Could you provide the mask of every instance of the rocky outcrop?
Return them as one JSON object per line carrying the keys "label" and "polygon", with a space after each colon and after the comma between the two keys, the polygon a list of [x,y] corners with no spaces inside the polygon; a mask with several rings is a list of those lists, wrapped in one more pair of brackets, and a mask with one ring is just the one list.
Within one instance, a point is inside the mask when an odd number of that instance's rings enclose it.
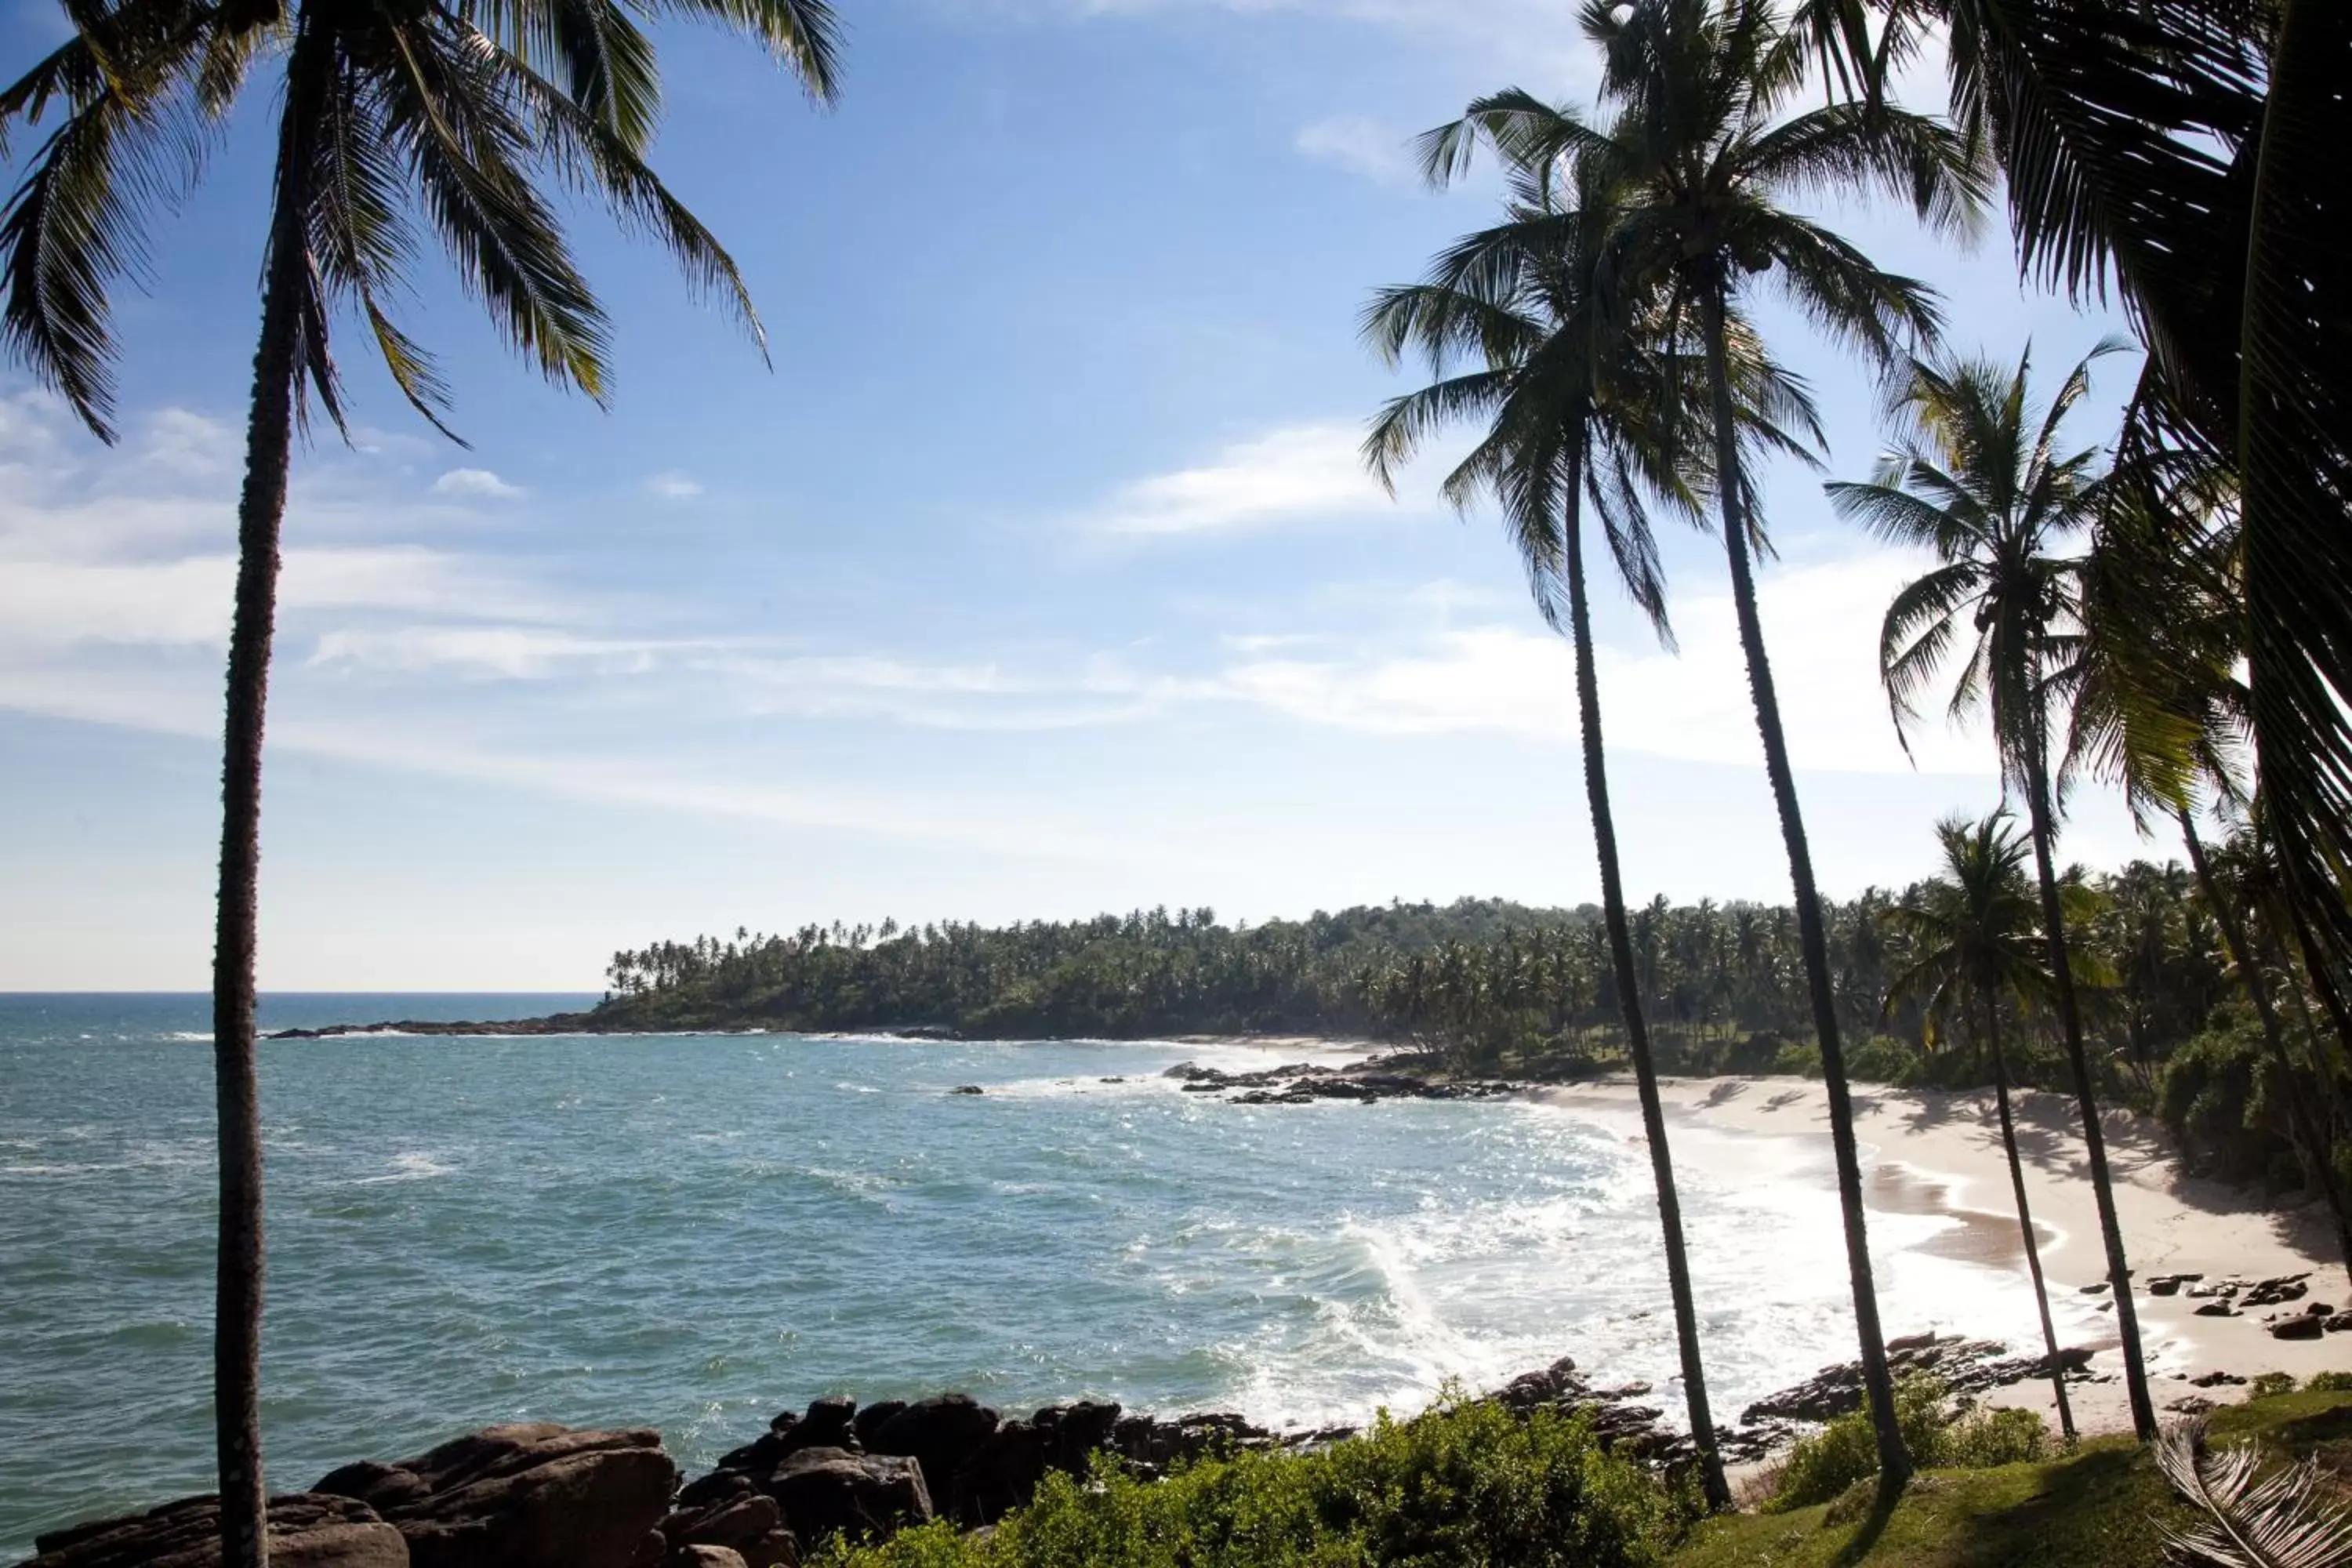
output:
{"label": "rocky outcrop", "polygon": [[1319,1100],[1342,1100],[1370,1104],[1384,1099],[1482,1100],[1521,1094],[1527,1086],[1502,1080],[1456,1079],[1362,1068],[1338,1068],[1304,1063],[1232,1074],[1187,1061],[1168,1069],[1160,1076],[1181,1080],[1185,1092],[1229,1093],[1229,1103],[1254,1105],[1308,1103]]}
{"label": "rocky outcrop", "polygon": [[[37,1537],[35,1556],[21,1568],[215,1568],[219,1562],[219,1511],[215,1496],[180,1500],[142,1514],[90,1522]],[[304,1493],[272,1497],[269,1505],[269,1558],[275,1568],[406,1568],[412,1560],[403,1535],[363,1502],[343,1496]]]}
{"label": "rocky outcrop", "polygon": [[[1927,1333],[1887,1341],[1889,1366],[1898,1378],[1910,1373],[1931,1373],[1953,1394],[1965,1396],[2052,1375],[2048,1355],[2010,1357],[2000,1342]],[[1743,1427],[1779,1422],[1824,1423],[1862,1406],[1864,1388],[1859,1361],[1825,1368],[1810,1380],[1754,1403],[1741,1414]],[[2068,1379],[2087,1379],[2092,1350],[2066,1346],[2059,1352],[2060,1369]]]}
{"label": "rocky outcrop", "polygon": [[875,1454],[906,1457],[917,1461],[932,1500],[951,1507],[956,1498],[958,1476],[1003,1425],[999,1413],[961,1393],[948,1393],[907,1405],[858,1434],[866,1448]]}
{"label": "rocky outcrop", "polygon": [[677,1568],[688,1552],[699,1547],[732,1551],[750,1568],[798,1568],[799,1541],[783,1524],[782,1510],[775,1499],[754,1489],[748,1478],[735,1475],[723,1494],[680,1505],[657,1525],[666,1548],[669,1568]]}
{"label": "rocky outcrop", "polygon": [[869,1455],[843,1448],[820,1447],[799,1449],[786,1456],[765,1479],[754,1482],[781,1507],[783,1521],[795,1536],[812,1544],[837,1535],[861,1540],[885,1536],[899,1529],[927,1521],[934,1516],[932,1500],[917,1462],[906,1457]]}
{"label": "rocky outcrop", "polygon": [[329,1473],[313,1490],[359,1500],[398,1529],[415,1568],[630,1568],[669,1508],[678,1474],[654,1430],[573,1430],[547,1422],[493,1426],[394,1464],[362,1462]]}

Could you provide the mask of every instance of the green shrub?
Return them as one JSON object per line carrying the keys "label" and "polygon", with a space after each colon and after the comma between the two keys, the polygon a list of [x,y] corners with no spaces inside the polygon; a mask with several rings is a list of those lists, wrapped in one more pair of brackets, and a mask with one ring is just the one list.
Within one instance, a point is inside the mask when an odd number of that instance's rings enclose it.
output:
{"label": "green shrub", "polygon": [[2271,1397],[2294,1392],[2296,1386],[2293,1375],[2280,1372],[2270,1372],[2255,1375],[2250,1382],[2247,1388],[2247,1398],[2253,1399]]}
{"label": "green shrub", "polygon": [[2309,1393],[2352,1393],[2352,1373],[2338,1371],[2327,1371],[2314,1374],[2304,1385],[2304,1391]]}
{"label": "green shrub", "polygon": [[1524,1420],[1493,1405],[1453,1402],[1409,1422],[1383,1418],[1365,1436],[1312,1454],[1248,1453],[1180,1468],[1160,1482],[1144,1481],[1107,1459],[1084,1481],[1058,1473],[983,1539],[938,1522],[867,1549],[835,1548],[835,1568],[1353,1568],[1366,1564],[1647,1568],[1660,1562],[1691,1514],[1691,1503],[1634,1466],[1601,1453],[1588,1419],[1542,1412]]}
{"label": "green shrub", "polygon": [[[1945,1387],[1933,1378],[1914,1376],[1898,1382],[1895,1391],[1896,1422],[1915,1464],[1922,1468],[1987,1468],[2045,1457],[2048,1436],[2039,1415],[2022,1409],[1984,1408],[1956,1414],[1948,1409]],[[1768,1511],[1781,1511],[1827,1501],[1878,1472],[1875,1435],[1865,1408],[1840,1416],[1796,1445],[1784,1462]]]}

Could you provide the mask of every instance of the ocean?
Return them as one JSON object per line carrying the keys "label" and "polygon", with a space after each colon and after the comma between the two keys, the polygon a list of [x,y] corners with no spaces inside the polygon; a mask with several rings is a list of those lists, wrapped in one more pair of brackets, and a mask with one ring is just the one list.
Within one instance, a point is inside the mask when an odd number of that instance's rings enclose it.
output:
{"label": "ocean", "polygon": [[[483,1424],[521,1418],[658,1427],[689,1474],[822,1393],[871,1400],[962,1388],[1011,1411],[1086,1395],[1159,1411],[1234,1408],[1272,1426],[1309,1426],[1420,1408],[1449,1383],[1486,1387],[1567,1353],[1609,1382],[1645,1380],[1675,1417],[1681,1402],[1648,1168],[1635,1121],[1517,1100],[1242,1107],[1181,1091],[1171,1065],[1272,1066],[1262,1049],[1165,1043],[929,1042],[773,1036],[462,1038],[377,1036],[263,1044],[269,1259],[263,1415],[272,1489],[297,1490],[347,1460],[399,1458]],[[209,1352],[215,1200],[208,999],[194,995],[0,995],[0,1562],[26,1553],[37,1531],[211,1489]],[[1825,1143],[1689,1130],[1675,1143],[1717,1418],[1852,1352],[1850,1307]],[[1872,1217],[1888,1331],[1958,1327],[2028,1342],[2032,1306],[2007,1270],[1948,1256],[1949,1216],[1890,1211]],[[401,1017],[518,1017],[584,1004],[581,996],[299,995],[266,998],[265,1028]]]}

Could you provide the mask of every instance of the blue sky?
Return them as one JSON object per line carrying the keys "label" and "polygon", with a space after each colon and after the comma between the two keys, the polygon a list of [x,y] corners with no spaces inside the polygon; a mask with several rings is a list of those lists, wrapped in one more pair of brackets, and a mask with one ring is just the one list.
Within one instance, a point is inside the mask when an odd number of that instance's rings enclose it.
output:
{"label": "blue sky", "polygon": [[[262,984],[270,988],[593,988],[615,946],[704,931],[846,919],[1024,919],[1164,903],[1256,919],[1362,901],[1483,894],[1568,904],[1595,896],[1563,647],[1541,629],[1492,516],[1447,512],[1427,462],[1391,501],[1355,464],[1364,418],[1404,384],[1355,342],[1361,302],[1489,213],[1487,184],[1431,195],[1411,177],[1406,140],[1502,84],[1582,99],[1591,72],[1568,5],[1538,0],[845,0],[849,65],[840,108],[814,112],[753,50],[700,32],[660,34],[669,97],[657,164],[735,251],[769,326],[774,370],[648,251],[582,215],[583,258],[618,323],[613,411],[552,391],[510,358],[444,275],[425,273],[405,318],[447,360],[467,451],[423,426],[346,340],[359,427],[300,454],[290,508],[266,805]],[[253,94],[203,188],[159,226],[148,288],[122,294],[126,439],[103,449],[18,373],[0,370],[0,988],[199,988],[208,963],[220,676],[264,186],[262,93]],[[1762,591],[1822,883],[1836,894],[1924,873],[1934,817],[1998,800],[1982,735],[1929,731],[1914,768],[1898,749],[1873,678],[1877,617],[1910,565],[1832,520],[1814,478],[1792,467],[1767,481],[1780,555]],[[1604,695],[1629,886],[1643,896],[1785,899],[1786,880],[1712,540],[1668,538],[1681,657],[1664,656],[1613,595],[1601,605]],[[2012,355],[2031,336],[2053,375],[2114,325],[2021,289],[1998,226],[1971,251],[1883,216],[1838,214],[1876,257],[1943,289],[1958,345]],[[1862,373],[1768,304],[1763,318],[1831,414],[1833,473],[1861,478],[1879,443]],[[2066,848],[2096,865],[2139,851],[2119,810],[2084,797]],[[0,33],[12,75],[59,26],[49,8],[18,5]],[[2095,439],[2131,373],[2111,360],[2080,437]]]}

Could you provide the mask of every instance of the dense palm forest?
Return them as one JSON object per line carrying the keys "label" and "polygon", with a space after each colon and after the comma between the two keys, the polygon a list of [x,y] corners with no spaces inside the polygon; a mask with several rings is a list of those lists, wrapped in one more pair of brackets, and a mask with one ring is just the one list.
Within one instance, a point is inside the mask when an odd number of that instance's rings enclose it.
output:
{"label": "dense palm forest", "polygon": [[[1622,1012],[1601,912],[1468,900],[1444,906],[1395,903],[1257,924],[1220,922],[1212,910],[1157,910],[1059,923],[809,926],[793,932],[656,943],[614,955],[601,1019],[615,1026],[751,1026],[814,1031],[937,1029],[976,1037],[1148,1037],[1201,1033],[1305,1033],[1360,1037],[1433,1051],[1462,1069],[1528,1073],[1599,1069],[1622,1060]],[[2266,1108],[2259,1037],[2210,905],[2186,868],[2138,861],[2112,875],[2068,879],[2093,1043],[2104,1089],[2120,1100],[2167,1115],[2226,1173],[2290,1184],[2298,1180],[2282,1103]],[[1659,900],[1629,911],[1639,995],[1663,1068],[1682,1072],[1818,1072],[1794,917],[1788,906]],[[1862,1079],[1959,1087],[1990,1083],[1988,1014],[1973,996],[1947,996],[1937,977],[1953,940],[1936,913],[1949,882],[1938,878],[1898,892],[1872,889],[1825,909],[1838,1007],[1854,1042],[1848,1068]],[[2063,1088],[2028,901],[2014,913],[2017,961],[1998,1014],[2010,1027],[2009,1069],[2025,1082]],[[2297,1030],[2315,1026],[2315,1003],[2282,951],[2269,975]],[[2244,883],[2228,864],[2221,896],[2240,900]]]}

